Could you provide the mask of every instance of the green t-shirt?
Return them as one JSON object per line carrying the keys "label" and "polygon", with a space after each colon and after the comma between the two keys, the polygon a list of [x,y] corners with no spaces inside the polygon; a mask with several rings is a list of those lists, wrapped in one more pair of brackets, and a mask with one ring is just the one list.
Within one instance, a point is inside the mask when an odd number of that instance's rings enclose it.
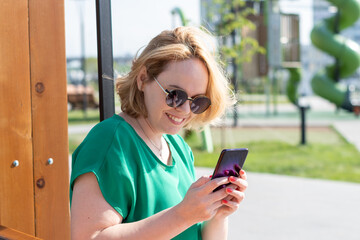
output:
{"label": "green t-shirt", "polygon": [[[123,218],[123,223],[135,222],[153,215],[156,213],[180,203],[185,195],[188,189],[195,179],[195,175],[193,159],[193,155],[190,148],[179,135],[163,135],[170,148],[172,159],[172,165],[169,166],[161,162],[131,126],[121,116],[116,115],[98,124],[92,129],[84,140],[74,152],[72,158],[72,170],[70,184],[70,203],[72,198],[72,191],[75,179],[82,174],[90,172],[94,173],[97,178],[100,189],[105,199]],[[194,225],[173,239],[201,239],[201,223]]]}

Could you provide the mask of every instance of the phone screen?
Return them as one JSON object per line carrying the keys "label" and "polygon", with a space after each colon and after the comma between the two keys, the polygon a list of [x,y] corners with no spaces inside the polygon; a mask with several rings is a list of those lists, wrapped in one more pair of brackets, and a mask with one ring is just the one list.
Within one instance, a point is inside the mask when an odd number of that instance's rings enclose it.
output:
{"label": "phone screen", "polygon": [[[216,166],[213,174],[212,179],[220,177],[231,176],[239,177],[239,173],[243,166],[248,153],[248,149],[246,148],[239,148],[235,149],[224,149],[221,153]],[[214,190],[215,191],[221,188],[225,187],[225,185],[221,186]]]}

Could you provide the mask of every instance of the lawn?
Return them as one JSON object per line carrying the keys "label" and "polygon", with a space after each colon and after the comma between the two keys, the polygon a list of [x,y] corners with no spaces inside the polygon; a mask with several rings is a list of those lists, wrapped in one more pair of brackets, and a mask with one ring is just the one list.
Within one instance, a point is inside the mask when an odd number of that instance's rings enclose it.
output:
{"label": "lawn", "polygon": [[82,124],[88,124],[95,123],[99,122],[100,116],[99,109],[88,109],[84,112],[83,110],[73,110],[68,112],[68,123],[69,125]]}
{"label": "lawn", "polygon": [[194,151],[195,165],[213,168],[216,164],[217,159],[222,148],[228,148],[247,147],[249,150],[249,154],[243,169],[247,171],[280,174],[312,178],[316,178],[356,182],[360,183],[360,154],[354,146],[348,143],[334,129],[322,127],[323,128],[309,128],[307,132],[307,145],[300,145],[300,129],[294,128],[213,128],[212,132],[215,148],[214,153],[207,153],[201,150],[201,136],[198,134],[189,138],[188,142]]}
{"label": "lawn", "polygon": [[[215,148],[213,153],[208,153],[201,150],[202,143],[200,133],[195,133],[186,140],[192,148],[194,153],[196,166],[208,167],[213,168],[215,165],[221,149],[226,148],[246,147],[249,148],[249,154],[244,167],[247,171],[279,174],[315,178],[336,180],[354,182],[360,183],[360,154],[354,146],[346,142],[346,140],[332,128],[323,127],[319,128],[308,128],[307,133],[307,145],[300,145],[300,129],[288,127],[282,128],[270,128],[266,127],[248,128],[242,128],[212,128],[212,137]],[[76,134],[69,137],[70,152],[72,152],[85,136],[84,134]]]}

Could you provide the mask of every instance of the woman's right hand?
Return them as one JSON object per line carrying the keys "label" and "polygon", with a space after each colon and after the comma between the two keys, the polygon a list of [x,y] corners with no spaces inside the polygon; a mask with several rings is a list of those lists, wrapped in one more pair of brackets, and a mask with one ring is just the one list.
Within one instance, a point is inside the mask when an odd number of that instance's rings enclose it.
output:
{"label": "woman's right hand", "polygon": [[198,222],[210,220],[217,212],[218,208],[219,208],[223,205],[221,200],[227,197],[228,193],[226,192],[225,187],[215,192],[212,191],[221,185],[229,183],[228,177],[224,177],[213,179],[212,181],[210,177],[203,176],[191,185],[184,198],[177,206],[179,213],[185,220],[190,222],[190,224],[194,224]]}

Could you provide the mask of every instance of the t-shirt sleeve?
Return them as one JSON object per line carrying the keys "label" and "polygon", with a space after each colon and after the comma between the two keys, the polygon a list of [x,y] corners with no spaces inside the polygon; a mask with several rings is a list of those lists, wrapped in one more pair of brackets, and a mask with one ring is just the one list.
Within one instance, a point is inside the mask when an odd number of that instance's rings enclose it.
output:
{"label": "t-shirt sleeve", "polygon": [[132,205],[134,196],[134,189],[133,180],[126,165],[123,160],[124,156],[122,152],[122,147],[116,136],[117,128],[118,127],[104,121],[106,123],[95,126],[73,154],[72,165],[72,169],[70,183],[70,204],[72,197],[72,192],[76,178],[85,173],[91,172],[96,176],[100,189],[105,200],[125,219],[127,216]]}

